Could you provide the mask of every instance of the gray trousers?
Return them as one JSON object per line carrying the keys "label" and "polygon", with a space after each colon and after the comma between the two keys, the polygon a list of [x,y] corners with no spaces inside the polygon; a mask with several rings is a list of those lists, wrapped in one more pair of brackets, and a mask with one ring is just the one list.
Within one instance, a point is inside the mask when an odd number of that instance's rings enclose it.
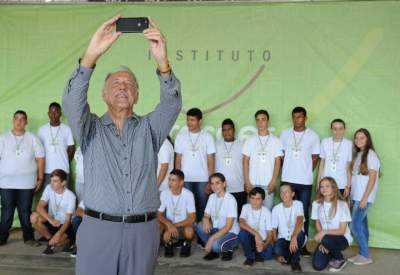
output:
{"label": "gray trousers", "polygon": [[137,223],[121,223],[105,221],[90,217],[85,215],[77,233],[77,246],[76,275],[151,275],[153,274],[158,254],[160,230],[157,218],[149,222]]}

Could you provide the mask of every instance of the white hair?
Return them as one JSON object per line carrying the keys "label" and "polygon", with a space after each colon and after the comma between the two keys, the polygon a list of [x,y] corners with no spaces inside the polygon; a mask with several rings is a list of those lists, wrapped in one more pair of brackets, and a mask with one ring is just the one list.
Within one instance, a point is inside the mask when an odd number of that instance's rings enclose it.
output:
{"label": "white hair", "polygon": [[118,72],[125,72],[132,76],[133,80],[134,78],[135,87],[137,92],[139,91],[139,87],[135,74],[126,66],[122,65],[120,66],[114,70],[108,73],[105,78],[103,86],[103,92],[104,92],[106,85],[107,81],[111,76],[112,75]]}

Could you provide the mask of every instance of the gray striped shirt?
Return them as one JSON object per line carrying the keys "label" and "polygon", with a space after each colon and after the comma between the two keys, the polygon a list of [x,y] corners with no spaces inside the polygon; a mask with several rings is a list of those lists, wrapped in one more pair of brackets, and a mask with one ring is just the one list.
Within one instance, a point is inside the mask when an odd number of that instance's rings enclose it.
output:
{"label": "gray striped shirt", "polygon": [[83,198],[86,207],[97,211],[115,215],[132,214],[140,214],[157,210],[160,204],[159,195],[156,184],[157,153],[179,115],[182,103],[179,80],[172,74],[164,77],[157,73],[160,80],[160,102],[154,111],[144,116],[133,115],[125,119],[121,138],[118,134],[117,129],[107,112],[101,118],[91,112],[87,100],[87,94],[89,83],[93,70],[78,65],[72,74],[65,89],[63,99],[63,107],[73,133],[82,150],[84,167],[84,176],[85,180]]}

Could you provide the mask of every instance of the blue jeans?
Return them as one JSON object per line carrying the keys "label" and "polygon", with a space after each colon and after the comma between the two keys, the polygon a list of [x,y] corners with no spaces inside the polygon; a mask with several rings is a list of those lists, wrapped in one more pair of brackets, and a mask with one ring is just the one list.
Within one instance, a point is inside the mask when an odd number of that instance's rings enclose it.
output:
{"label": "blue jeans", "polygon": [[[325,269],[328,265],[328,264],[331,259],[338,260],[344,260],[343,255],[341,251],[345,250],[349,245],[346,238],[343,236],[329,235],[325,235],[317,246],[314,252],[312,260],[312,264],[314,269],[318,271]],[[319,248],[321,244],[330,252],[327,254],[323,254]]]}
{"label": "blue jeans", "polygon": [[255,239],[254,235],[253,235],[247,231],[243,230],[241,230],[238,236],[241,244],[243,248],[244,252],[246,258],[249,259],[255,260],[255,258],[261,258],[265,260],[268,260],[272,258],[273,249],[271,245],[268,245],[266,249],[265,250],[261,252],[257,252],[256,249],[255,243]]}
{"label": "blue jeans", "polygon": [[74,238],[73,241],[74,242],[76,238],[77,231],[82,221],[82,217],[78,216],[73,216],[71,222],[72,229]]}
{"label": "blue jeans", "polygon": [[9,231],[12,225],[14,217],[15,208],[17,208],[19,218],[20,222],[23,232],[23,237],[24,241],[26,241],[34,239],[33,230],[30,219],[34,189],[0,189],[1,205],[1,212],[0,235],[0,240],[7,241],[9,235]]}
{"label": "blue jeans", "polygon": [[[237,246],[239,242],[238,237],[236,234],[229,232],[227,233],[221,237],[215,240],[214,241],[212,245],[212,251],[216,253],[231,251]],[[214,228],[208,233],[204,232],[202,223],[198,223],[195,227],[196,232],[200,239],[205,243],[207,243],[208,239],[214,234],[220,230],[218,228]]]}
{"label": "blue jeans", "polygon": [[208,195],[204,191],[207,184],[207,182],[184,182],[184,187],[189,190],[194,194],[196,211],[196,216],[197,222],[201,222],[204,215],[204,211],[206,207],[206,204],[208,199]]}
{"label": "blue jeans", "polygon": [[369,251],[368,247],[369,237],[369,232],[367,215],[368,209],[371,207],[372,203],[367,203],[367,206],[363,209],[359,208],[359,201],[353,201],[352,216],[352,221],[350,225],[351,230],[359,246],[359,254],[365,257],[369,257]]}
{"label": "blue jeans", "polygon": [[302,248],[305,241],[305,234],[302,230],[298,235],[297,238],[298,248],[296,252],[295,253],[291,253],[289,249],[290,243],[290,242],[283,238],[278,239],[275,244],[274,247],[274,254],[277,256],[283,256],[288,263],[296,263],[300,262],[300,254],[301,248]]}
{"label": "blue jeans", "polygon": [[304,223],[304,230],[306,235],[308,236],[309,222],[309,212],[310,204],[312,189],[312,185],[306,185],[300,184],[290,183],[293,187],[295,191],[295,199],[301,201],[303,205],[305,222]]}

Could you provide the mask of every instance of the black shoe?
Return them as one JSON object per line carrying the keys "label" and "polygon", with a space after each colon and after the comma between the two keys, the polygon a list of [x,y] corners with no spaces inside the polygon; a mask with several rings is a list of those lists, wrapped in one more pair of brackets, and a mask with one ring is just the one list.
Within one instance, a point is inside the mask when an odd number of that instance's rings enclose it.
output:
{"label": "black shoe", "polygon": [[219,253],[211,252],[210,252],[204,256],[203,259],[207,261],[209,261],[219,258]]}
{"label": "black shoe", "polygon": [[221,260],[224,261],[228,261],[232,260],[233,252],[231,251],[225,251],[227,252],[222,252],[222,255]]}
{"label": "black shoe", "polygon": [[259,262],[260,263],[264,262],[264,258],[260,256],[256,256],[255,261],[255,262]]}
{"label": "black shoe", "polygon": [[170,241],[166,243],[164,247],[164,255],[165,257],[170,258],[174,256],[174,249],[173,245],[171,241]]}
{"label": "black shoe", "polygon": [[70,255],[71,258],[76,258],[77,250],[77,248],[74,244],[73,249]]}
{"label": "black shoe", "polygon": [[294,272],[302,272],[302,269],[299,263],[300,262],[295,262],[297,263],[292,263],[291,266],[291,270]]}
{"label": "black shoe", "polygon": [[248,266],[253,266],[255,261],[252,259],[246,258],[245,262],[242,264]]}
{"label": "black shoe", "polygon": [[54,247],[53,247],[49,245],[48,244],[46,248],[42,253],[46,255],[50,255],[54,254]]}
{"label": "black shoe", "polygon": [[304,257],[309,258],[307,257],[311,257],[311,253],[307,250],[306,246],[304,246],[301,251],[301,255]]}
{"label": "black shoe", "polygon": [[184,241],[181,247],[180,253],[180,257],[189,257],[191,253],[191,243],[187,241]]}
{"label": "black shoe", "polygon": [[3,245],[7,244],[7,240],[0,240],[0,246],[4,246]]}
{"label": "black shoe", "polygon": [[74,247],[74,245],[65,245],[62,250],[62,252],[71,253],[73,251]]}

